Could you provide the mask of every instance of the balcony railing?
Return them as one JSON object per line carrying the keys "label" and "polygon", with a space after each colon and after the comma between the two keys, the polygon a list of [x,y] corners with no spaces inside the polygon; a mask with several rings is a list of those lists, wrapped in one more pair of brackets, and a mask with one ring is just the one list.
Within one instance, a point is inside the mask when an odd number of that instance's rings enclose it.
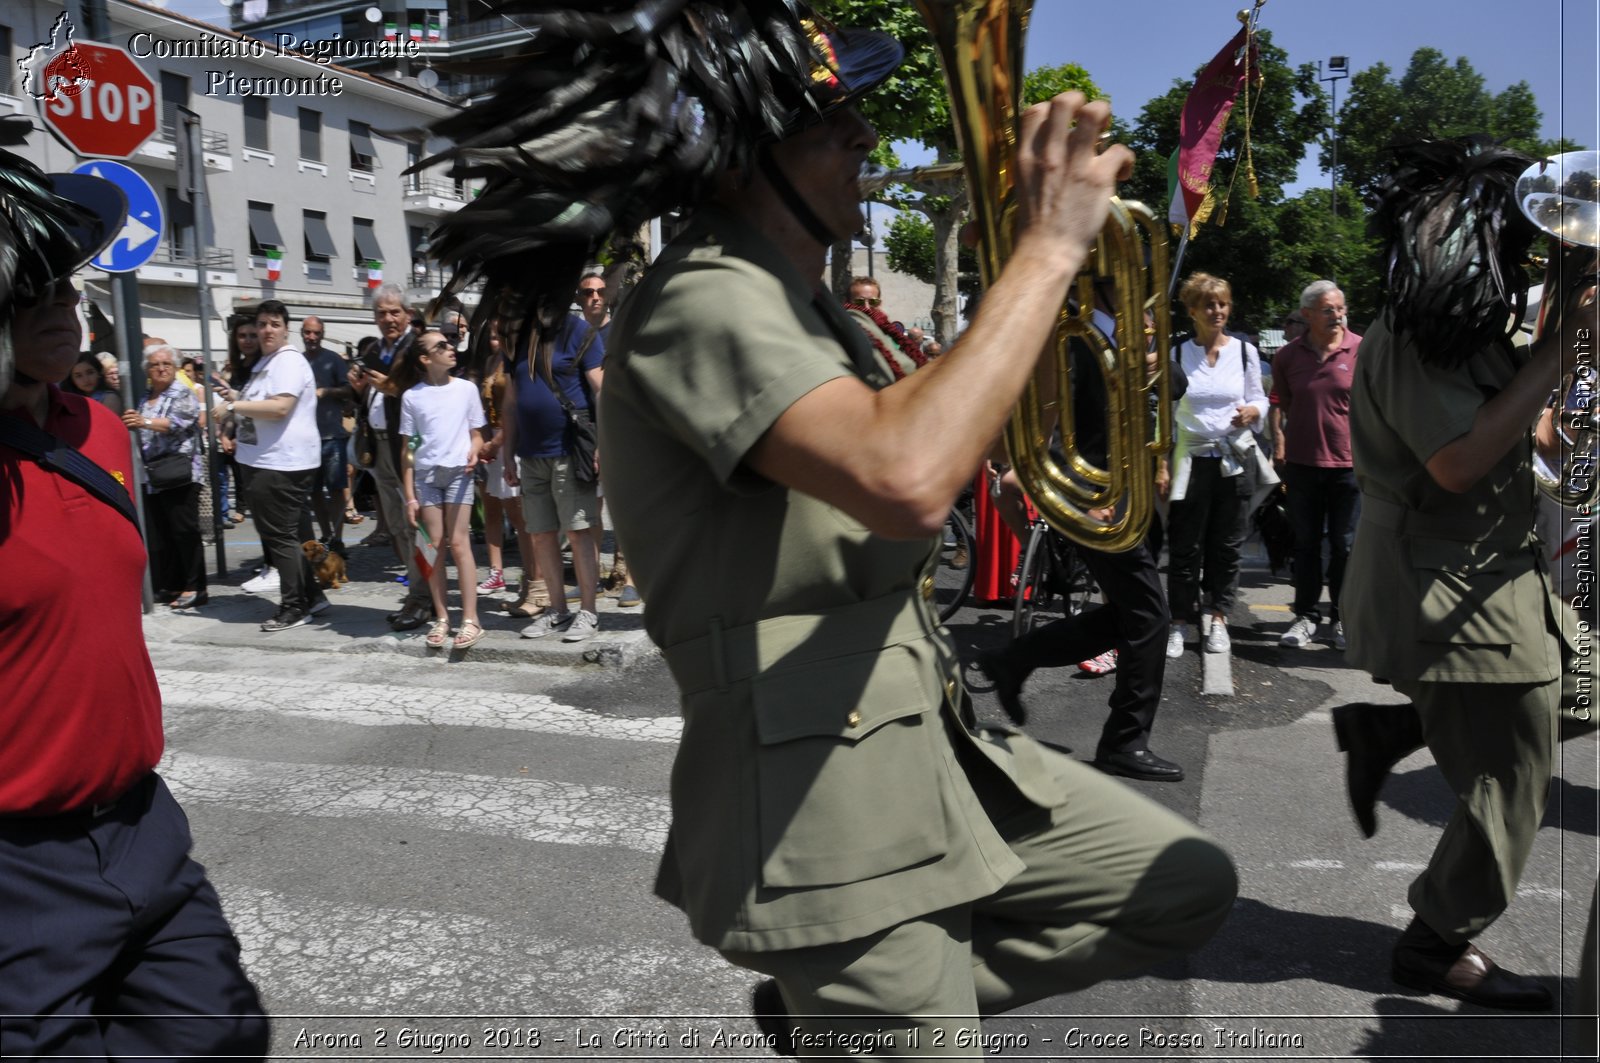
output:
{"label": "balcony railing", "polygon": [[[185,248],[175,248],[163,242],[149,261],[150,265],[178,268],[196,268],[194,252]],[[211,247],[205,249],[200,256],[203,264],[208,270],[224,270],[231,271],[235,269],[235,253],[231,248]]]}
{"label": "balcony railing", "polygon": [[462,22],[452,22],[445,31],[450,39],[458,42],[465,39],[509,32],[531,34],[529,27],[505,16],[492,16],[485,18]]}
{"label": "balcony railing", "polygon": [[[229,154],[229,140],[227,134],[202,128],[201,133],[202,152],[223,155]],[[170,143],[176,143],[177,139],[176,121],[163,120],[159,130],[160,138]]]}
{"label": "balcony railing", "polygon": [[463,201],[468,197],[463,187],[457,186],[454,182],[434,179],[408,179],[405,188],[406,195],[426,195]]}

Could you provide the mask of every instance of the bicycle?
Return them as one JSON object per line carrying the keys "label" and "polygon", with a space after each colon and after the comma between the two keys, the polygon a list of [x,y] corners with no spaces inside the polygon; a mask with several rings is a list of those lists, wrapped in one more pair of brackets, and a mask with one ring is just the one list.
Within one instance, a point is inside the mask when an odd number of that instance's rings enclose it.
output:
{"label": "bicycle", "polygon": [[1011,634],[1014,640],[1037,626],[1056,618],[1053,614],[1059,611],[1061,616],[1076,615],[1089,605],[1098,593],[1098,589],[1077,547],[1040,517],[1032,519],[1015,592]]}
{"label": "bicycle", "polygon": [[939,558],[934,577],[934,596],[940,622],[945,624],[958,611],[969,595],[974,581],[975,545],[970,523],[962,513],[959,500],[949,513],[942,535]]}

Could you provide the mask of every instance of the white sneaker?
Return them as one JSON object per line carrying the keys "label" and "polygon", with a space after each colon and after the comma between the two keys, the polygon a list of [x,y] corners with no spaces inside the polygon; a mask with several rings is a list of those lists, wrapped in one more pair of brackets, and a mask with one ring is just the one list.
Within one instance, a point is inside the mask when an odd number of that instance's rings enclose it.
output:
{"label": "white sneaker", "polygon": [[1310,644],[1314,639],[1318,625],[1317,621],[1306,615],[1299,615],[1280,639],[1280,645],[1284,647],[1301,648]]}
{"label": "white sneaker", "polygon": [[595,613],[581,609],[576,612],[562,637],[562,642],[579,642],[587,639],[598,633],[598,618]]}
{"label": "white sneaker", "polygon": [[1182,657],[1185,643],[1189,641],[1188,628],[1187,623],[1179,622],[1171,625],[1169,629],[1169,637],[1166,650],[1166,656],[1170,659],[1178,659]]}
{"label": "white sneaker", "polygon": [[1333,627],[1333,645],[1338,650],[1343,652],[1346,648],[1346,638],[1342,621],[1335,621]]}
{"label": "white sneaker", "polygon": [[542,638],[559,631],[566,629],[574,620],[574,614],[570,612],[557,614],[552,612],[546,612],[538,617],[520,632],[521,637],[532,639]]}
{"label": "white sneaker", "polygon": [[1204,641],[1204,650],[1208,653],[1228,653],[1231,648],[1231,641],[1227,631],[1225,621],[1221,618],[1213,618]]}
{"label": "white sneaker", "polygon": [[241,590],[251,594],[266,595],[276,594],[280,587],[280,577],[276,569],[268,567],[254,577],[245,581],[241,585]]}

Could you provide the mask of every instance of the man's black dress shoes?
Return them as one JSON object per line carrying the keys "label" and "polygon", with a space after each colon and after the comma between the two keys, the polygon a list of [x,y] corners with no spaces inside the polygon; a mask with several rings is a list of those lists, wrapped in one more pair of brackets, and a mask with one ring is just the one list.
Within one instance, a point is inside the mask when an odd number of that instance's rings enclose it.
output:
{"label": "man's black dress shoes", "polygon": [[[1413,920],[1393,952],[1392,973],[1394,981],[1409,988],[1451,997],[1489,1008],[1520,1011],[1548,1011],[1554,1006],[1550,990],[1534,978],[1513,973],[1499,967],[1473,944],[1448,946],[1419,920]],[[1438,941],[1438,946],[1423,944],[1418,937]]]}
{"label": "man's black dress shoes", "polygon": [[794,1033],[794,1027],[776,981],[766,978],[753,989],[751,1004],[753,1015],[762,1034],[769,1039],[775,1052],[783,1056],[798,1056],[798,1047]]}
{"label": "man's black dress shoes", "polygon": [[1093,762],[1094,766],[1109,774],[1149,781],[1181,781],[1184,777],[1184,771],[1178,764],[1165,760],[1148,749],[1128,751],[1120,751],[1098,754]]}
{"label": "man's black dress shoes", "polygon": [[1347,754],[1346,775],[1347,792],[1353,813],[1365,837],[1371,838],[1376,832],[1376,801],[1382,786],[1396,763],[1423,745],[1420,717],[1413,705],[1387,705],[1356,703],[1335,707],[1332,713],[1338,748]]}

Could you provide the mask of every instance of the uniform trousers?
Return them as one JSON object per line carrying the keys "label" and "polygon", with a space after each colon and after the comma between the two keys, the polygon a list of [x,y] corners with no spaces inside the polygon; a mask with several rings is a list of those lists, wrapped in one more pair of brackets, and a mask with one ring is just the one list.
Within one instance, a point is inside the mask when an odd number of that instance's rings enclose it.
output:
{"label": "uniform trousers", "polygon": [[[1235,872],[1225,852],[1190,823],[1085,764],[1046,750],[1069,795],[1054,809],[1033,809],[990,818],[1027,868],[990,896],[902,923],[859,939],[804,948],[763,952],[724,951],[730,962],[776,978],[799,1038],[800,1056],[841,1056],[853,1046],[900,1058],[981,1058],[979,1018],[1138,971],[1196,949],[1213,935],[1231,908],[1238,887]],[[971,764],[968,771],[987,809],[1005,804],[998,780],[983,781],[993,767]]]}
{"label": "uniform trousers", "polygon": [[1557,738],[1557,712],[1562,683],[1559,678],[1543,683],[1395,682],[1395,689],[1412,699],[1422,723],[1424,741],[1456,796],[1456,806],[1425,870],[1412,882],[1408,898],[1413,911],[1433,930],[1452,944],[1468,941],[1492,924],[1511,903],[1545,811]]}
{"label": "uniform trousers", "polygon": [[53,1058],[262,1059],[268,1047],[268,1026],[256,992],[239,965],[240,949],[201,866],[189,858],[190,835],[186,816],[154,772],[98,817],[88,811],[44,818],[0,818],[0,1058]]}
{"label": "uniform trousers", "polygon": [[432,606],[426,581],[417,566],[415,551],[411,545],[415,525],[408,517],[401,477],[395,449],[388,431],[377,431],[373,470],[377,499],[387,529],[404,558],[407,580],[405,602],[431,610]]}
{"label": "uniform trousers", "polygon": [[1112,648],[1119,653],[1114,685],[1109,701],[1110,711],[1102,731],[1097,753],[1130,752],[1148,749],[1148,739],[1162,693],[1169,616],[1156,562],[1146,543],[1124,552],[1110,553],[1076,547],[1099,587],[1105,603],[1026,632],[1001,653],[1013,671],[1026,672],[1041,667],[1062,667],[1090,659]]}

